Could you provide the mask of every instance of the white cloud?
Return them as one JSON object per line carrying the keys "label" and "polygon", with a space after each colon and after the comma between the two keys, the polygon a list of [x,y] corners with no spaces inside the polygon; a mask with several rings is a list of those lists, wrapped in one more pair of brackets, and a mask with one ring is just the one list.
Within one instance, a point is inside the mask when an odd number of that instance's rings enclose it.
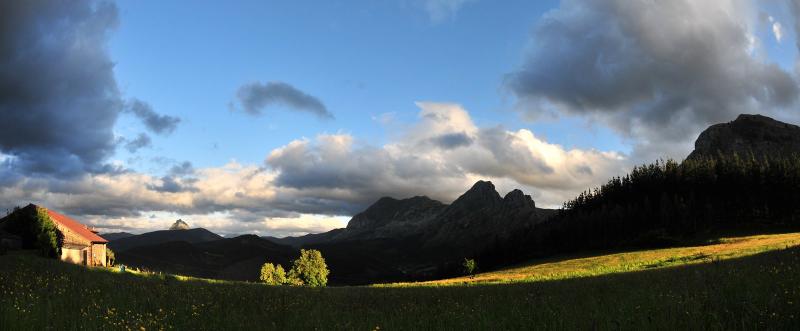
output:
{"label": "white cloud", "polygon": [[402,198],[423,194],[445,202],[451,202],[479,179],[495,181],[502,194],[515,188],[521,188],[534,196],[540,206],[558,207],[563,201],[624,171],[626,162],[621,154],[606,151],[570,149],[545,141],[528,129],[510,130],[500,127],[478,127],[466,110],[456,104],[420,102],[419,117],[400,138],[379,147],[361,142],[350,134],[321,134],[313,139],[297,139],[268,153],[264,165],[242,164],[232,161],[222,166],[197,169],[190,167],[163,177],[133,172],[90,174],[75,180],[62,181],[29,177],[16,178],[0,189],[0,203],[10,206],[33,202],[68,213],[106,230],[142,231],[164,229],[178,218],[223,234],[253,233],[282,236],[324,231],[344,226],[348,218],[383,196]]}
{"label": "white cloud", "polygon": [[772,30],[775,37],[776,41],[780,43],[782,41],[783,35],[782,27],[780,23],[778,22],[774,22],[772,26]]}

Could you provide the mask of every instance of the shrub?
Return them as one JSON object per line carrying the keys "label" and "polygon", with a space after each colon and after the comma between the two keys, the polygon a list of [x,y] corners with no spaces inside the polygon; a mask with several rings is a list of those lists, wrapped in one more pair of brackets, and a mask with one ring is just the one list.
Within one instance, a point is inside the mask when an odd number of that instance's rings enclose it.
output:
{"label": "shrub", "polygon": [[106,248],[106,266],[109,267],[113,267],[115,263],[115,255],[114,251],[109,248]]}
{"label": "shrub", "polygon": [[299,258],[293,262],[293,266],[289,273],[289,279],[294,282],[313,287],[319,287],[326,286],[327,282],[327,278],[329,271],[320,251],[311,249],[309,250],[301,249],[301,254]]}
{"label": "shrub", "polygon": [[26,249],[39,249],[42,255],[49,257],[56,258],[60,256],[60,249],[63,243],[63,234],[55,228],[55,224],[50,218],[46,209],[32,205],[22,208],[16,207],[13,212],[6,217],[7,220],[5,230],[10,233],[18,235],[22,238],[22,247]]}
{"label": "shrub", "polygon": [[462,264],[464,274],[470,276],[474,276],[474,274],[477,269],[477,264],[475,260],[473,259],[469,259],[465,258]]}
{"label": "shrub", "polygon": [[280,264],[274,265],[271,263],[266,263],[261,267],[260,280],[269,285],[281,285],[287,282],[285,272],[283,268]]}
{"label": "shrub", "polygon": [[36,219],[34,223],[38,228],[37,243],[43,256],[47,257],[56,258],[60,257],[61,243],[63,240],[62,234],[57,229],[54,223],[49,216],[46,209],[42,208],[37,208],[35,217]]}

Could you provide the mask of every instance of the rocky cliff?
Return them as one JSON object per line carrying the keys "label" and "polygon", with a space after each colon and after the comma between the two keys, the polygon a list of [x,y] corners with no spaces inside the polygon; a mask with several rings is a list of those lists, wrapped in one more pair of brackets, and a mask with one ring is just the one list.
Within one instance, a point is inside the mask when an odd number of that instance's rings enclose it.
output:
{"label": "rocky cliff", "polygon": [[800,127],[775,120],[766,116],[742,114],[731,122],[712,125],[700,134],[695,143],[695,149],[686,159],[693,160],[712,158],[722,155],[731,155],[736,154],[742,157],[747,157],[752,154],[755,158],[773,158],[800,153]]}

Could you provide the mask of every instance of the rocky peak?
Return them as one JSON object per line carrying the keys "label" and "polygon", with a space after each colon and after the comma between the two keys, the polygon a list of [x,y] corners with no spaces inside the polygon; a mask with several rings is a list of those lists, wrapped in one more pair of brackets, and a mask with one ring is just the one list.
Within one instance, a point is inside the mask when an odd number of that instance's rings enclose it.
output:
{"label": "rocky peak", "polygon": [[439,202],[424,196],[417,196],[400,200],[388,197],[381,198],[364,211],[356,215],[348,222],[347,229],[375,229],[393,223],[412,223],[429,219],[435,216],[445,205]]}
{"label": "rocky peak", "polygon": [[169,230],[187,230],[190,228],[188,224],[183,221],[181,220],[183,219],[178,219],[170,226]]}
{"label": "rocky peak", "polygon": [[446,214],[450,217],[467,214],[473,211],[490,208],[496,208],[501,206],[503,201],[499,194],[495,189],[495,186],[489,181],[477,181],[472,187],[453,202],[448,208]]}
{"label": "rocky peak", "polygon": [[504,204],[507,208],[512,209],[531,209],[535,208],[535,203],[532,199],[530,195],[525,195],[522,191],[518,189],[514,189],[507,194],[503,199]]}
{"label": "rocky peak", "polygon": [[747,156],[751,154],[758,158],[768,158],[777,157],[800,153],[800,127],[786,123],[761,115],[742,114],[731,122],[712,125],[700,134],[695,143],[695,150],[686,158],[692,160],[716,157],[720,154],[725,155],[734,155]]}

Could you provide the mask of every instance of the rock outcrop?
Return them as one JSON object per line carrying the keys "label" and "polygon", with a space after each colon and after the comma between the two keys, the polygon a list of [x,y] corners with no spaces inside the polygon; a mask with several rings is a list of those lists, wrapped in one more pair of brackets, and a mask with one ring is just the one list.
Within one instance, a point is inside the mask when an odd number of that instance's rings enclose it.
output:
{"label": "rock outcrop", "polygon": [[424,196],[418,196],[400,200],[388,197],[384,197],[380,199],[364,211],[356,215],[348,222],[347,229],[352,230],[374,230],[387,225],[402,223],[411,224],[409,223],[420,224],[429,221],[435,217],[446,205]]}
{"label": "rock outcrop", "polygon": [[695,143],[695,150],[688,156],[686,160],[694,160],[714,158],[720,155],[738,155],[743,158],[751,155],[759,159],[781,157],[800,153],[800,127],[775,120],[766,116],[742,114],[735,121],[713,125],[701,133]]}
{"label": "rock outcrop", "polygon": [[186,230],[190,229],[189,225],[180,219],[179,219],[176,221],[170,226],[169,230]]}

